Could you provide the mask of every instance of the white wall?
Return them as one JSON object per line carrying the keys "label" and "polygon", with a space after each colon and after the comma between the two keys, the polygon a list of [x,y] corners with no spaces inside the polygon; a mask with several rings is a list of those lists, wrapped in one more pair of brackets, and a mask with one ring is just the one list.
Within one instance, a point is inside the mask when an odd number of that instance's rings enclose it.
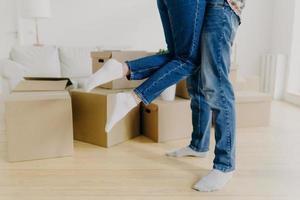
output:
{"label": "white wall", "polygon": [[259,73],[260,59],[261,55],[265,54],[270,52],[271,46],[272,33],[273,1],[275,0],[246,0],[246,6],[242,18],[242,23],[239,29],[237,36],[236,41],[238,48],[238,60],[240,67],[238,72],[246,76],[251,75],[258,75]]}
{"label": "white wall", "polygon": [[[40,23],[41,35],[41,39],[47,44],[70,45],[81,45],[85,46],[100,45],[109,48],[136,49],[157,50],[165,46],[160,20],[156,6],[156,0],[128,0],[124,1],[118,0],[52,0],[53,18],[44,20]],[[240,73],[248,75],[254,75],[259,73],[260,55],[270,52],[271,46],[272,35],[273,0],[249,0],[244,11],[242,24],[237,35],[238,53],[238,60],[240,64]],[[34,41],[33,24],[27,20],[23,20],[23,30],[24,42],[30,44]]]}
{"label": "white wall", "polygon": [[295,92],[299,94],[300,92],[300,55],[300,12],[299,14],[300,8],[300,1],[296,1],[294,6],[295,10],[294,19],[294,23],[292,23],[293,27],[290,32],[289,35],[289,40],[291,41],[289,47],[290,55],[289,76],[287,88],[288,92]]}
{"label": "white wall", "polygon": [[14,45],[16,40],[16,4],[15,0],[0,0],[0,59],[8,57],[8,53],[12,45]]}
{"label": "white wall", "polygon": [[[52,4],[53,18],[44,20],[40,22],[41,35],[41,39],[44,43],[49,44],[67,45],[72,46],[78,45],[85,46],[100,45],[109,48],[139,49],[154,50],[164,47],[164,39],[155,0],[94,0],[52,0]],[[23,28],[24,38],[24,43],[30,43],[34,40],[33,27],[29,20],[22,20],[25,25]]]}

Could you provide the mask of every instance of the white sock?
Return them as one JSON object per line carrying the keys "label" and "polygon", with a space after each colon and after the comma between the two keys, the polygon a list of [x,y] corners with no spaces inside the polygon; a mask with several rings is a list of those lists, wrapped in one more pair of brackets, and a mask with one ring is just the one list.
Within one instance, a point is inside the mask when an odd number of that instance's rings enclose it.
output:
{"label": "white sock", "polygon": [[89,92],[98,86],[109,82],[116,79],[122,78],[124,75],[123,68],[123,64],[114,59],[109,59],[98,71],[93,74],[80,85],[78,85],[86,91]]}
{"label": "white sock", "polygon": [[207,156],[208,154],[208,152],[199,152],[195,151],[188,146],[186,147],[175,150],[171,151],[172,152],[167,152],[166,155],[172,157],[184,157],[188,156],[197,157],[201,157],[203,158]]}
{"label": "white sock", "polygon": [[115,103],[112,110],[112,113],[108,121],[107,121],[105,129],[107,133],[112,129],[114,125],[127,115],[130,111],[140,103],[136,98],[133,93],[134,92],[126,92],[124,93],[118,93],[115,97],[114,101]]}
{"label": "white sock", "polygon": [[233,172],[223,172],[219,170],[213,169],[209,174],[204,177],[198,182],[193,186],[193,189],[203,192],[210,192],[214,191],[219,190],[225,186],[229,181],[232,178]]}

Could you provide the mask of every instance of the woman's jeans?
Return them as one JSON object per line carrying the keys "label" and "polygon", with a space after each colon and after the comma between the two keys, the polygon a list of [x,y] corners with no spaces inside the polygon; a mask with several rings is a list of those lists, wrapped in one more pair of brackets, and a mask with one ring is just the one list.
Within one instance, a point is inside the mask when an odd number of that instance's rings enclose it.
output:
{"label": "woman's jeans", "polygon": [[201,62],[199,70],[187,79],[188,90],[191,97],[191,103],[193,126],[192,140],[189,146],[196,151],[205,152],[209,150],[211,116],[213,111],[215,118],[215,138],[216,142],[215,151],[214,168],[226,172],[235,170],[235,136],[236,132],[235,97],[233,89],[229,80],[231,47],[235,36],[236,31],[240,23],[239,18],[228,5],[226,0],[207,0],[207,7],[202,32],[201,45]]}
{"label": "woman's jeans", "polygon": [[206,0],[157,0],[165,35],[166,42],[168,46],[169,53],[164,55],[155,55],[148,57],[126,62],[129,68],[130,72],[128,79],[133,80],[138,80],[148,78],[145,82],[135,89],[134,91],[141,99],[145,104],[149,104],[167,88],[183,79],[185,79],[196,71],[199,65],[200,33],[201,35],[202,24],[205,12]]}

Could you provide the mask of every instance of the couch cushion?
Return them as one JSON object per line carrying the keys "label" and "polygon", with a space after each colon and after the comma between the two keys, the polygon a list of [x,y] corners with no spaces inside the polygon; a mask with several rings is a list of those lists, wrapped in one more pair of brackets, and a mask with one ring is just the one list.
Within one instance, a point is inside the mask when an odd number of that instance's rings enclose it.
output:
{"label": "couch cushion", "polygon": [[44,46],[40,47],[30,46],[23,46],[21,47],[15,47],[11,50],[10,55],[11,59],[16,62],[20,63],[28,69],[26,76],[37,77],[59,77],[61,76],[59,59],[58,52],[57,48],[53,46]]}
{"label": "couch cushion", "polygon": [[90,54],[91,52],[96,50],[96,48],[90,47],[60,47],[59,50],[59,54],[61,65],[61,72],[62,76],[67,77],[75,78],[88,76],[92,74],[92,63]]}
{"label": "couch cushion", "polygon": [[0,60],[0,76],[2,79],[1,90],[3,94],[6,94],[18,84],[23,78],[26,74],[27,73],[27,69],[23,66],[20,64],[15,62],[8,59],[3,59],[5,60]]}

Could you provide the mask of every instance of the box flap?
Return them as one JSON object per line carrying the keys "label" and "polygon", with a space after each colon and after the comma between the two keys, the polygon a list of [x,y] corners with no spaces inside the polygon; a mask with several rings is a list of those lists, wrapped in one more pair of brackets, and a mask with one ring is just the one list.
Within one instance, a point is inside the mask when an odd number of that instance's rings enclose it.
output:
{"label": "box flap", "polygon": [[124,62],[128,60],[132,60],[147,56],[148,55],[146,51],[113,51],[112,54],[112,58],[113,58],[119,61],[120,62]]}
{"label": "box flap", "polygon": [[72,82],[67,78],[51,78],[31,77],[25,77],[24,80],[19,83],[13,91],[16,92],[36,91],[63,91],[72,87]]}

